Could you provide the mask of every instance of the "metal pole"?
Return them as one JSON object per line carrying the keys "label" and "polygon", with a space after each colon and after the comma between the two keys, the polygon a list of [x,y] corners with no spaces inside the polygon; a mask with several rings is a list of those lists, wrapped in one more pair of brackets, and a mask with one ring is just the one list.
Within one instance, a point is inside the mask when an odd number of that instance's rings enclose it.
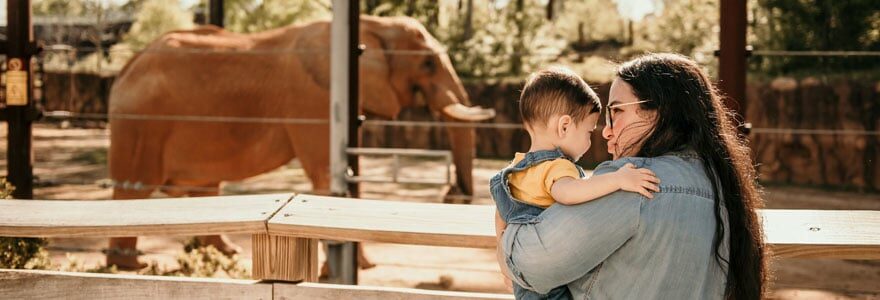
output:
{"label": "metal pole", "polygon": [[747,51],[746,44],[747,6],[746,1],[740,0],[720,0],[720,39],[719,62],[719,88],[726,96],[724,100],[727,107],[737,112],[744,118],[745,110],[746,65]]}
{"label": "metal pole", "polygon": [[13,197],[19,199],[32,199],[33,170],[32,139],[32,123],[38,116],[33,101],[32,79],[30,58],[37,50],[34,41],[31,22],[30,0],[7,0],[7,34],[6,61],[7,65],[5,97],[7,106],[2,113],[8,123],[8,151],[7,156],[8,170],[7,179],[15,188]]}
{"label": "metal pole", "polygon": [[[330,185],[331,193],[338,196],[346,196],[348,189],[348,183],[346,177],[348,170],[348,160],[346,149],[349,145],[349,133],[350,101],[357,102],[357,85],[352,85],[351,73],[357,73],[357,62],[351,62],[352,47],[356,45],[351,43],[351,8],[356,1],[340,0],[334,0],[332,5],[333,15],[331,26],[331,54],[330,123],[330,164],[331,180]],[[355,243],[329,243],[328,260],[332,274],[329,282],[348,284],[357,284],[356,251]],[[349,99],[353,92],[355,99]],[[357,84],[355,76],[353,84]]]}
{"label": "metal pole", "polygon": [[[348,148],[360,148],[361,138],[361,132],[360,128],[362,123],[360,107],[359,90],[359,57],[362,52],[359,41],[360,5],[360,1],[350,1],[347,15],[349,28],[348,33],[348,108]],[[349,166],[352,171],[353,176],[359,175],[359,160],[358,156],[347,156]],[[359,198],[359,183],[349,183],[348,188],[350,197]]]}
{"label": "metal pole", "polygon": [[209,0],[209,23],[216,26],[220,27],[224,27],[224,4],[223,0]]}
{"label": "metal pole", "polygon": [[[361,145],[361,117],[359,90],[359,58],[361,51],[359,40],[360,6],[360,1],[350,1],[347,16],[349,29],[348,32],[348,102],[349,106],[348,115],[348,148],[359,148]],[[344,266],[345,270],[342,274],[348,274],[346,278],[351,281],[345,283],[358,284],[358,260],[360,248],[360,243],[350,243],[347,247],[351,250],[345,254],[349,255],[347,262]],[[348,162],[353,176],[359,175],[359,156],[348,156]],[[348,184],[349,197],[359,198],[359,182],[352,182]]]}

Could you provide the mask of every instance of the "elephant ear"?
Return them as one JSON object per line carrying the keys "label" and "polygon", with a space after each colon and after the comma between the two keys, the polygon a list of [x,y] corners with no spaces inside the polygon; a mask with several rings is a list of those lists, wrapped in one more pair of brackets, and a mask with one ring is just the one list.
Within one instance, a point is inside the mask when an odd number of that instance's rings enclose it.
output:
{"label": "elephant ear", "polygon": [[387,44],[380,36],[372,33],[373,28],[367,27],[364,32],[360,35],[361,42],[366,48],[361,57],[360,62],[360,98],[363,110],[381,116],[392,119],[396,118],[401,109],[401,102],[394,88],[391,65],[391,56],[382,51],[388,49]]}
{"label": "elephant ear", "polygon": [[[367,50],[361,55],[359,62],[359,91],[362,110],[388,118],[395,118],[401,109],[399,99],[391,83],[391,75],[390,58],[382,50],[386,49],[386,44],[380,36],[374,32],[382,29],[362,23],[363,27],[360,36],[360,42],[365,45]],[[329,91],[331,78],[330,69],[330,27],[328,23],[322,30],[306,31],[297,43],[297,48],[307,50],[298,52],[299,61],[311,79],[320,87]]]}

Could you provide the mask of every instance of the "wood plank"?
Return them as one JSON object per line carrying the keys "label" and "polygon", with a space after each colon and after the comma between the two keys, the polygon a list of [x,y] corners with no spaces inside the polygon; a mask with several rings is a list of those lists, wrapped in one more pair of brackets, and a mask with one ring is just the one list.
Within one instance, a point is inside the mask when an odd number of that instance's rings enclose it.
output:
{"label": "wood plank", "polygon": [[[306,195],[299,195],[270,220],[268,226],[270,234],[352,241],[368,241],[411,244],[484,248],[491,248],[495,246],[493,221],[494,205],[461,205],[414,203],[353,199]],[[758,212],[763,216],[767,243],[771,246],[777,257],[812,258],[880,259],[880,211],[783,210],[766,209]]]}
{"label": "wood plank", "polygon": [[762,211],[765,234],[776,256],[780,257],[801,258],[875,259],[880,259],[880,211],[830,210],[798,210],[766,209]]}
{"label": "wood plank", "polygon": [[100,237],[154,235],[196,235],[226,233],[265,233],[266,229],[265,221],[283,206],[294,195],[290,194],[268,194],[260,195],[133,200],[74,201],[26,200],[0,200],[0,236],[29,237]]}
{"label": "wood plank", "polygon": [[269,283],[260,283],[254,280],[241,280],[210,278],[169,277],[155,276],[81,273],[50,271],[0,269],[0,298],[9,299],[273,299],[273,286]]}
{"label": "wood plank", "polygon": [[494,227],[494,206],[423,203],[413,203],[342,198],[310,195],[298,195],[269,221],[268,228],[270,234],[351,241],[366,241],[458,247],[495,248]]}
{"label": "wood plank", "polygon": [[254,234],[252,238],[253,252],[252,264],[253,268],[252,277],[256,279],[289,281],[294,282],[303,281],[318,282],[318,239],[313,239],[282,236],[271,236],[267,234]]}
{"label": "wood plank", "polygon": [[344,285],[313,283],[302,283],[298,284],[274,284],[274,299],[303,299],[326,300],[352,299],[373,300],[418,300],[441,299],[454,300],[499,299],[514,299],[513,295],[505,294],[478,293],[428,290],[405,288],[361,286]]}

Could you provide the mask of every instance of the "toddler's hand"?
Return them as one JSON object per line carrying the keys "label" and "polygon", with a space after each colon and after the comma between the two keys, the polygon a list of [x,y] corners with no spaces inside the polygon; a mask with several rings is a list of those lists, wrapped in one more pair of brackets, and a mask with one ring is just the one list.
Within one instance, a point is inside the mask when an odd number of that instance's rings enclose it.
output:
{"label": "toddler's hand", "polygon": [[614,173],[617,174],[620,187],[623,191],[636,192],[650,199],[654,198],[651,192],[659,192],[659,180],[651,170],[642,168],[636,169],[634,165],[630,163],[628,163]]}
{"label": "toddler's hand", "polygon": [[508,292],[513,292],[513,285],[511,279],[510,279],[505,276],[503,276],[504,278],[504,282]]}

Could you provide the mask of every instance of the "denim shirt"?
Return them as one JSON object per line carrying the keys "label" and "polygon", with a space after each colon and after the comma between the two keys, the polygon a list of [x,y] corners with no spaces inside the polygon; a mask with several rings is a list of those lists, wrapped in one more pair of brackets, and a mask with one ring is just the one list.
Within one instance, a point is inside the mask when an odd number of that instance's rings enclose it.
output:
{"label": "denim shirt", "polygon": [[[627,163],[652,170],[661,181],[659,192],[650,200],[636,193],[619,191],[580,205],[553,205],[542,212],[536,222],[509,224],[502,237],[501,246],[510,272],[507,276],[523,287],[543,294],[555,287],[567,284],[575,299],[723,299],[726,282],[725,268],[715,258],[713,243],[716,226],[712,185],[704,170],[702,161],[694,154],[685,152],[650,158],[631,157],[603,163],[593,173],[597,175],[615,171]],[[719,254],[727,261],[729,239],[726,234]],[[726,212],[722,206],[722,224],[728,234]]]}
{"label": "denim shirt", "polygon": [[490,192],[502,219],[507,223],[524,223],[533,222],[544,209],[544,208],[525,202],[524,199],[517,199],[512,196],[508,182],[508,178],[511,173],[523,171],[531,167],[541,163],[558,159],[566,159],[572,162],[578,171],[580,177],[584,177],[584,172],[582,168],[577,165],[558,148],[554,150],[543,150],[526,153],[523,159],[511,166],[504,168],[490,179]]}

